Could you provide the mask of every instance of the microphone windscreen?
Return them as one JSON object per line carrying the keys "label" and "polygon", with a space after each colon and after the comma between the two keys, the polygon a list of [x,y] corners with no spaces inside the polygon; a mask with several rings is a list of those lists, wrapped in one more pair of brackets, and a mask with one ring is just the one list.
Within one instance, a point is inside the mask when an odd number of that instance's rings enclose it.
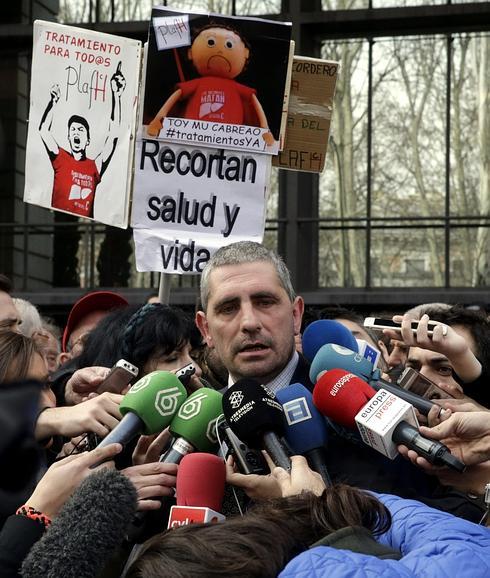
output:
{"label": "microphone windscreen", "polygon": [[357,376],[366,381],[370,380],[373,374],[374,368],[371,362],[355,351],[339,345],[331,343],[322,346],[316,354],[311,364],[309,376],[312,383],[318,382],[318,374],[323,371],[328,371],[334,369],[342,369]]}
{"label": "microphone windscreen", "polygon": [[303,354],[311,364],[318,351],[323,345],[331,343],[343,346],[355,352],[359,352],[357,342],[350,330],[335,320],[322,319],[313,322],[307,326],[303,334],[302,340]]}
{"label": "microphone windscreen", "polygon": [[170,431],[174,437],[182,437],[199,451],[204,452],[211,452],[215,451],[218,443],[216,432],[216,420],[223,413],[222,406],[222,394],[211,388],[203,387],[193,392],[182,405],[173,419],[170,425]]}
{"label": "microphone windscreen", "polygon": [[244,378],[238,381],[223,394],[223,411],[226,420],[235,435],[254,449],[261,449],[261,437],[264,432],[273,432],[281,436],[284,430],[283,412],[282,406],[271,391],[256,380]]}
{"label": "microphone windscreen", "polygon": [[119,407],[122,416],[131,411],[140,418],[144,425],[143,434],[148,435],[161,432],[170,422],[187,397],[186,389],[173,373],[166,371],[155,371],[143,377],[134,384],[123,398]]}
{"label": "microphone windscreen", "polygon": [[315,386],[313,393],[313,398],[315,405],[322,414],[327,416],[333,421],[348,428],[357,429],[355,419],[355,417],[359,411],[376,393],[369,385],[358,377],[341,369],[336,369],[325,372]]}
{"label": "microphone windscreen", "polygon": [[224,493],[226,472],[225,464],[222,458],[208,453],[193,453],[185,456],[180,463],[177,474],[176,489],[176,494],[177,506],[204,507],[209,508],[217,512],[221,511]]}
{"label": "microphone windscreen", "polygon": [[136,511],[137,496],[133,484],[123,475],[113,469],[104,469],[91,475],[85,479],[64,506],[58,517],[54,519],[43,538],[33,546],[23,563],[21,574],[24,578],[92,578],[98,575],[111,555],[122,542],[128,526]]}
{"label": "microphone windscreen", "polygon": [[326,445],[328,436],[327,428],[325,420],[323,416],[314,405],[312,393],[305,387],[301,384],[297,383],[288,386],[277,391],[276,396],[279,401],[283,405],[284,417],[286,424],[284,436],[289,446],[292,450],[294,454],[303,454],[317,448],[322,448]]}

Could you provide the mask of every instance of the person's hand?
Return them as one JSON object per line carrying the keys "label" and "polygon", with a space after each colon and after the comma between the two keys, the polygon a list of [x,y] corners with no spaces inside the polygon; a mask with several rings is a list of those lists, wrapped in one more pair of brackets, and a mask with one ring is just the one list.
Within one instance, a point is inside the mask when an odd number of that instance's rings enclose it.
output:
{"label": "person's hand", "polygon": [[246,475],[238,472],[232,456],[228,456],[226,463],[226,482],[232,485],[241,488],[252,499],[257,501],[262,500],[266,500],[281,497],[281,488],[277,480],[272,474],[264,475],[250,474]]}
{"label": "person's hand", "polygon": [[116,71],[112,76],[110,83],[112,92],[117,96],[120,96],[124,90],[126,86],[126,81],[121,70],[122,61],[119,61]]}
{"label": "person's hand", "polygon": [[455,455],[468,466],[478,464],[490,459],[490,412],[459,412],[452,414],[448,419],[431,428],[420,426],[420,433],[424,436],[431,439],[439,440],[450,448],[451,452]]}
{"label": "person's hand", "polygon": [[[70,456],[52,465],[46,472],[39,482],[26,504],[41,512],[52,519],[58,515],[59,511],[81,482],[92,473],[101,469],[114,467],[114,462],[109,460],[122,451],[122,444],[111,444],[102,448],[97,448],[90,452]],[[100,462],[105,462],[92,469],[91,467]]]}
{"label": "person's hand", "polygon": [[58,84],[54,84],[56,85],[53,85],[50,91],[50,96],[52,104],[56,104],[59,100],[61,96],[61,92],[60,87]]}
{"label": "person's hand", "polygon": [[74,406],[50,408],[40,413],[36,426],[35,433],[36,439],[44,439],[56,435],[70,438],[86,432],[93,432],[103,438],[118,424],[122,417],[119,411],[119,404],[124,396],[107,392]]}
{"label": "person's hand", "polygon": [[110,368],[95,366],[80,369],[74,372],[74,373],[67,382],[65,386],[65,401],[70,405],[75,405],[82,402],[89,394],[95,392],[102,381],[106,378],[110,371]]}
{"label": "person's hand", "polygon": [[462,474],[448,468],[443,468],[439,471],[436,474],[441,484],[452,487],[460,491],[477,495],[484,495],[485,491],[485,486],[490,479],[490,460],[482,463],[468,467]]}
{"label": "person's hand", "polygon": [[471,398],[465,396],[460,399],[446,399],[434,400],[434,402],[445,409],[449,409],[452,412],[474,412],[489,411],[485,406],[479,404]]}
{"label": "person's hand", "polygon": [[[393,321],[401,324],[401,336],[405,344],[410,347],[418,347],[440,353],[448,358],[458,376],[465,382],[475,381],[481,374],[482,366],[471,350],[466,339],[455,331],[452,327],[443,323],[431,321],[435,324],[432,335],[428,334],[429,315],[424,314],[418,322],[417,332],[412,331],[411,326],[412,318],[406,314],[402,316],[394,315]],[[400,339],[400,331],[386,328],[383,333],[393,339]]]}
{"label": "person's hand", "polygon": [[178,467],[176,464],[156,462],[129,467],[120,471],[133,483],[137,491],[138,501],[138,510],[153,510],[158,509],[162,506],[162,502],[155,498],[175,496],[176,475]]}
{"label": "person's hand", "polygon": [[311,492],[319,497],[326,488],[325,484],[320,474],[310,469],[307,462],[306,458],[300,455],[291,457],[292,468],[290,474],[280,467],[275,467],[272,471],[272,476],[277,482],[280,488],[282,497],[294,496],[300,494],[304,491]]}
{"label": "person's hand", "polygon": [[82,435],[71,438],[71,440],[63,445],[60,451],[57,456],[57,460],[62,459],[71,455],[78,454],[86,451],[88,444],[87,434]]}
{"label": "person's hand", "polygon": [[157,462],[172,437],[167,426],[161,433],[147,436],[145,434],[140,436],[132,455],[132,461],[134,465],[139,465]]}

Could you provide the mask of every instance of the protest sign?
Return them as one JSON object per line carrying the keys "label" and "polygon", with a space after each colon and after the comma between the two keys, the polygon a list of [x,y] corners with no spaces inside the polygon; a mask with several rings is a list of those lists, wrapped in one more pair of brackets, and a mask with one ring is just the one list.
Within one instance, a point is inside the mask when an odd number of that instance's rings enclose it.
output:
{"label": "protest sign", "polygon": [[164,142],[154,139],[137,140],[136,148],[132,224],[134,234],[137,270],[142,271],[160,271],[168,273],[200,273],[212,254],[221,246],[240,240],[262,241],[265,219],[265,196],[270,177],[271,156],[238,151],[195,147]]}
{"label": "protest sign", "polygon": [[26,158],[26,180],[24,198],[27,202],[84,217],[123,228],[127,227],[134,137],[141,53],[141,43],[134,40],[49,22],[35,21],[34,34],[29,123]]}
{"label": "protest sign", "polygon": [[295,56],[293,61],[288,109],[287,125],[284,148],[273,160],[273,166],[288,169],[321,173],[324,168],[326,156],[335,89],[339,66],[338,62],[330,61],[299,56]]}
{"label": "protest sign", "polygon": [[288,68],[291,64],[289,56],[291,35],[291,24],[253,18],[233,17],[177,11],[158,7],[153,9],[149,31],[148,54],[146,71],[142,137],[214,148],[222,147],[277,155],[280,141],[281,119]]}

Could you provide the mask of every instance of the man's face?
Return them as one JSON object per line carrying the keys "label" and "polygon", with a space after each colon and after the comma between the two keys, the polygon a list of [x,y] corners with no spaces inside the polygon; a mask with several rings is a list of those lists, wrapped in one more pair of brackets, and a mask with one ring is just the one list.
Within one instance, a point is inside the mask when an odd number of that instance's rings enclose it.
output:
{"label": "man's face", "polygon": [[71,358],[77,357],[83,350],[85,338],[108,313],[108,311],[97,310],[86,315],[70,334],[68,341],[68,346],[67,348]]}
{"label": "man's face", "polygon": [[453,376],[453,372],[452,365],[446,356],[436,352],[416,347],[410,347],[406,364],[406,367],[411,367],[432,381],[437,385],[448,385],[460,389],[459,385]]}
{"label": "man's face", "polygon": [[209,279],[209,298],[206,312],[198,312],[196,322],[208,345],[215,348],[218,355],[234,380],[246,377],[261,379],[266,384],[282,371],[290,359],[294,348],[294,335],[299,333],[304,306],[302,298],[298,297],[292,303],[280,282],[273,265],[267,262],[257,262],[219,267],[212,272]]}
{"label": "man's face", "polygon": [[68,139],[72,152],[84,152],[89,143],[88,135],[86,128],[83,124],[76,122],[72,122],[68,130]]}
{"label": "man's face", "polygon": [[20,333],[20,317],[18,312],[10,295],[4,291],[0,291],[0,330],[11,330]]}
{"label": "man's face", "polygon": [[188,52],[188,56],[196,69],[201,76],[216,76],[230,79],[234,78],[240,74],[244,68],[249,56],[249,51],[239,36],[233,31],[218,27],[207,29],[200,33],[193,42],[191,47]]}

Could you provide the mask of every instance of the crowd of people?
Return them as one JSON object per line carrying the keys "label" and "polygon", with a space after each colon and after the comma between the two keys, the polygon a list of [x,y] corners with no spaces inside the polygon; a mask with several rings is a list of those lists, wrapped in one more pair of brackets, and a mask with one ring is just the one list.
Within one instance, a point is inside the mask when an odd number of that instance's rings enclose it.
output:
{"label": "crowd of people", "polygon": [[[0,445],[0,525],[0,576],[126,576],[131,578],[231,576],[264,577],[447,576],[490,576],[490,321],[485,311],[444,303],[422,304],[410,310],[376,313],[376,317],[393,319],[398,327],[375,331],[364,326],[364,317],[352,310],[339,307],[305,311],[304,299],[295,293],[287,267],[277,254],[254,242],[237,242],[216,251],[201,276],[200,299],[194,319],[179,308],[159,303],[154,296],[142,305],[131,305],[115,291],[92,291],[74,303],[62,331],[52,319],[44,318],[33,304],[12,297],[12,287],[6,276],[0,275],[0,421],[5,436]],[[312,393],[317,386],[310,374],[310,362],[302,353],[302,333],[313,320],[333,320],[379,353],[377,365],[381,378],[396,385],[407,367],[433,382],[432,407],[426,414],[416,412],[424,442],[439,441],[466,467],[463,473],[434,462],[413,447],[398,445],[398,457],[392,460],[364,444],[361,436],[327,417],[322,418],[328,434],[323,463],[328,479],[315,470],[315,463],[299,455],[291,455],[289,468],[277,467],[273,455],[263,455],[268,471],[243,471],[236,455],[230,457],[218,434],[217,455],[226,462],[226,487],[222,510],[227,520],[216,523],[195,523],[165,530],[178,483],[179,459],[165,459],[167,450],[183,432],[177,427],[150,427],[145,420],[130,441],[99,446],[101,439],[126,427],[133,397],[155,377],[191,367],[182,383],[189,400],[210,389],[224,393],[232,386],[257,380],[271,398],[292,384],[301,384]],[[128,496],[128,514],[123,516],[123,530],[111,546],[92,554],[81,552],[74,563],[66,552],[84,532],[98,542],[115,532],[114,508],[99,506],[115,486]],[[117,362],[122,359],[135,370],[116,391],[107,387]],[[97,528],[99,516],[103,520],[104,536]],[[76,526],[68,523],[76,511]],[[289,450],[280,434],[278,443]],[[164,416],[167,405],[156,409]]]}

